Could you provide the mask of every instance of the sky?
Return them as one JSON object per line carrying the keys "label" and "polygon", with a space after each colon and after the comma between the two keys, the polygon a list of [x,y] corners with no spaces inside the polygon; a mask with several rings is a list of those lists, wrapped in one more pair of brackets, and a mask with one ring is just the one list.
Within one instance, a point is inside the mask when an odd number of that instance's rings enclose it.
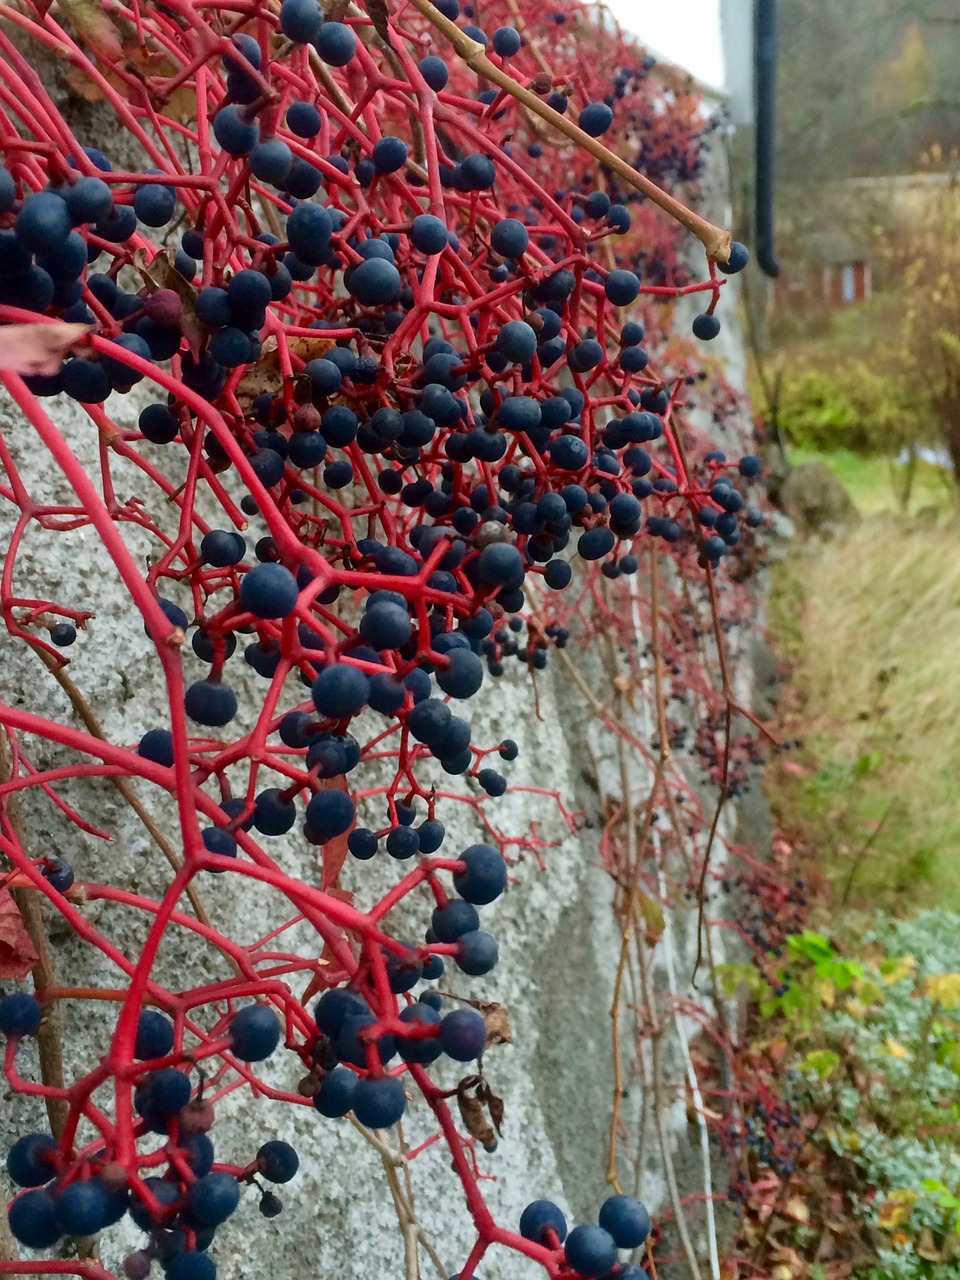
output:
{"label": "sky", "polygon": [[724,78],[720,26],[720,0],[607,0],[607,5],[624,29],[634,33],[654,51],[666,59],[683,66],[703,81],[713,86],[722,87]]}

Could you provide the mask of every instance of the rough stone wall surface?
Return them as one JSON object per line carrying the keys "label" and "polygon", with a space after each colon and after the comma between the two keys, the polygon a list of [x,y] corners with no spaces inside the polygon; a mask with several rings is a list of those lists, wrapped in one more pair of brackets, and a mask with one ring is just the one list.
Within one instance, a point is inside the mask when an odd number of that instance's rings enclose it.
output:
{"label": "rough stone wall surface", "polygon": [[[488,1053],[487,1076],[506,1104],[504,1135],[495,1154],[481,1157],[486,1197],[499,1220],[513,1226],[527,1201],[552,1197],[580,1221],[590,1220],[603,1196],[613,1083],[609,1013],[621,937],[611,911],[612,887],[598,856],[598,821],[572,835],[551,797],[522,787],[553,789],[596,820],[601,795],[617,795],[621,785],[609,745],[588,722],[583,701],[558,663],[538,677],[540,720],[529,680],[513,673],[486,687],[470,710],[478,744],[516,738],[521,752],[508,777],[515,790],[485,809],[498,828],[521,835],[534,820],[555,843],[541,871],[529,854],[517,857],[509,893],[485,913],[485,926],[499,938],[502,961],[491,976],[476,982],[459,975],[446,979],[455,993],[502,1001],[509,1009],[514,1043]],[[246,1163],[266,1137],[285,1137],[301,1152],[301,1173],[283,1194],[284,1213],[275,1221],[259,1217],[252,1191],[214,1247],[225,1280],[311,1280],[315,1277],[398,1277],[404,1272],[401,1235],[380,1157],[348,1120],[324,1121],[311,1109],[278,1105],[244,1090],[220,1104],[214,1133],[220,1157]],[[166,695],[148,638],[93,530],[46,534],[33,525],[16,559],[15,587],[25,595],[54,597],[96,614],[71,656],[70,674],[111,740],[129,744],[164,719]],[[169,870],[142,824],[106,779],[64,781],[58,794],[87,819],[115,834],[110,843],[82,833],[35,788],[23,794],[23,818],[34,849],[61,848],[83,880],[121,881],[151,896],[168,884]],[[416,1212],[448,1275],[461,1266],[475,1237],[442,1142],[418,1155],[412,1166]],[[208,879],[200,888],[205,907],[225,931],[244,941],[255,940],[289,913],[279,898],[232,875]],[[52,719],[75,722],[66,695],[32,653],[5,637],[0,642],[0,684],[4,700]],[[69,488],[8,403],[1,404],[0,429],[36,502],[72,502]],[[172,929],[159,957],[158,974],[177,988],[215,980],[226,973],[223,959],[185,929]],[[112,1024],[111,1005],[92,1023],[88,1003],[62,1002],[67,1074],[88,1069],[105,1052]],[[50,918],[55,965],[63,984],[116,987],[123,975]],[[666,1117],[666,1139],[676,1154],[683,1189],[704,1189],[704,1134],[688,1123],[681,1090]],[[654,980],[687,989],[696,950],[695,915],[670,920]],[[92,476],[99,475],[97,432],[89,419],[61,399],[47,403],[59,431]],[[146,925],[138,914],[103,902],[83,908],[128,957],[139,954]],[[4,1092],[0,1109],[0,1146],[46,1123],[40,1102]],[[532,1263],[494,1246],[482,1266],[483,1280],[518,1280],[541,1273]],[[654,1211],[667,1197],[656,1142],[646,1138],[639,1191]],[[294,831],[277,855],[286,870],[315,882],[318,856]],[[450,803],[443,810],[450,848],[461,848],[479,836],[472,810]],[[350,883],[362,905],[378,897],[394,869],[364,863]],[[743,374],[732,296],[724,300],[724,360],[735,383]],[[113,1271],[143,1237],[128,1227],[103,1236],[103,1262]],[[160,791],[138,784],[138,795],[166,832],[176,832],[174,806]],[[38,769],[73,761],[71,752],[26,736],[23,748]],[[115,458],[111,465],[119,499],[146,496],[137,470]],[[669,1037],[670,1070],[682,1081],[692,1025],[680,1024]],[[262,685],[241,663],[236,682],[242,721],[250,717]],[[300,1072],[292,1056],[277,1052],[266,1070],[272,1082],[293,1090]],[[432,1132],[425,1106],[412,1106],[403,1137],[412,1148]],[[121,526],[131,556],[141,567],[154,547],[135,524]],[[736,661],[738,695],[750,703],[750,653],[747,645]],[[629,786],[640,799],[651,781],[645,767],[633,759]],[[624,1112],[628,1125],[638,1123],[643,1087],[633,1087]],[[15,512],[0,504],[0,538],[9,541]],[[706,1236],[694,1241],[706,1277],[712,1270]],[[303,955],[313,946],[306,929],[288,934]],[[582,661],[585,679],[601,679],[597,662],[589,653]],[[204,670],[188,649],[183,660],[192,679]],[[167,467],[161,447],[144,446],[152,461]],[[129,397],[114,407],[129,419],[137,411]],[[452,1086],[458,1075],[451,1063],[439,1076]],[[429,905],[421,900],[422,914],[410,923],[422,929]],[[24,1073],[38,1070],[26,1049]]]}

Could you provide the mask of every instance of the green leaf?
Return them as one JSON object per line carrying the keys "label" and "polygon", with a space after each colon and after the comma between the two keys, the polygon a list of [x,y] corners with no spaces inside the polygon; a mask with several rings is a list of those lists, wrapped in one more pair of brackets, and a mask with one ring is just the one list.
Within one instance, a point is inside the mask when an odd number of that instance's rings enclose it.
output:
{"label": "green leaf", "polygon": [[878,1004],[883,1004],[885,1001],[885,995],[883,990],[877,983],[868,980],[861,983],[857,990],[857,996],[861,1003],[868,1006]]}
{"label": "green leaf", "polygon": [[835,1051],[827,1049],[810,1051],[804,1058],[801,1063],[802,1070],[815,1072],[820,1079],[825,1079],[840,1062],[839,1056]]}
{"label": "green leaf", "polygon": [[813,963],[829,959],[835,956],[835,951],[831,943],[823,936],[809,930],[799,935],[793,935],[787,938],[788,949],[792,956],[806,959]]}
{"label": "green leaf", "polygon": [[865,975],[862,966],[856,962],[839,959],[817,965],[818,976],[829,978],[839,990],[846,990],[856,978],[861,978]]}
{"label": "green leaf", "polygon": [[883,761],[882,753],[875,751],[871,751],[860,755],[855,765],[854,772],[857,777],[863,777],[880,767]]}
{"label": "green leaf", "polygon": [[948,1189],[943,1182],[936,1179],[921,1179],[921,1187],[926,1191],[931,1193],[936,1192],[946,1192]]}
{"label": "green leaf", "polygon": [[807,1003],[806,994],[798,984],[795,983],[791,985],[780,999],[780,1004],[784,1012],[788,1014],[802,1008],[805,1003]]}
{"label": "green leaf", "polygon": [[727,996],[733,996],[741,986],[746,986],[755,996],[768,989],[768,985],[758,973],[754,965],[746,963],[726,963],[715,966],[723,994]]}

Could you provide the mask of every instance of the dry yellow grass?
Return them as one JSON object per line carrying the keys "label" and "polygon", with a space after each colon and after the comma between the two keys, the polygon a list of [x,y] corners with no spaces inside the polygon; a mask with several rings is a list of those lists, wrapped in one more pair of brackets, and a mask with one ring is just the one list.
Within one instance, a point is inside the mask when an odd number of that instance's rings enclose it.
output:
{"label": "dry yellow grass", "polygon": [[841,895],[856,864],[850,902],[899,910],[923,905],[960,906],[960,527],[953,521],[932,527],[889,516],[869,518],[844,541],[798,548],[777,572],[773,613],[775,638],[794,663],[793,690],[802,702],[799,724],[806,746],[798,759],[808,770],[798,779],[785,770],[771,770],[773,800],[789,827],[799,824],[816,845],[821,865]]}

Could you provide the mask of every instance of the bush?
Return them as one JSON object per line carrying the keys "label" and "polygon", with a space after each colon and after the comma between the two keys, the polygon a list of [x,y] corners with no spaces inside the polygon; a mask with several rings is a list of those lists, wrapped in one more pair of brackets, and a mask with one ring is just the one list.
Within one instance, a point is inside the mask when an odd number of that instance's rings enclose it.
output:
{"label": "bush", "polygon": [[[853,1271],[858,1280],[948,1280],[960,1251],[960,1158],[955,1137],[960,1119],[960,938],[956,914],[929,910],[906,922],[880,916],[845,955],[828,939],[810,931],[787,938],[786,962],[773,969],[737,965],[721,966],[729,989],[746,981],[772,1044],[783,1044],[781,1092],[791,1114],[815,1135],[803,1148],[806,1158],[797,1157],[795,1178],[807,1180],[800,1197],[815,1211],[826,1168],[829,1182],[846,1191],[846,1214],[861,1224],[877,1260]],[[797,1243],[803,1246],[805,1228],[799,1229]]]}
{"label": "bush", "polygon": [[925,416],[915,403],[908,403],[902,383],[895,372],[877,371],[864,360],[849,360],[834,367],[803,367],[786,375],[783,380],[779,410],[781,425],[791,443],[797,447],[824,453],[844,449],[863,454],[894,454],[924,435]]}

